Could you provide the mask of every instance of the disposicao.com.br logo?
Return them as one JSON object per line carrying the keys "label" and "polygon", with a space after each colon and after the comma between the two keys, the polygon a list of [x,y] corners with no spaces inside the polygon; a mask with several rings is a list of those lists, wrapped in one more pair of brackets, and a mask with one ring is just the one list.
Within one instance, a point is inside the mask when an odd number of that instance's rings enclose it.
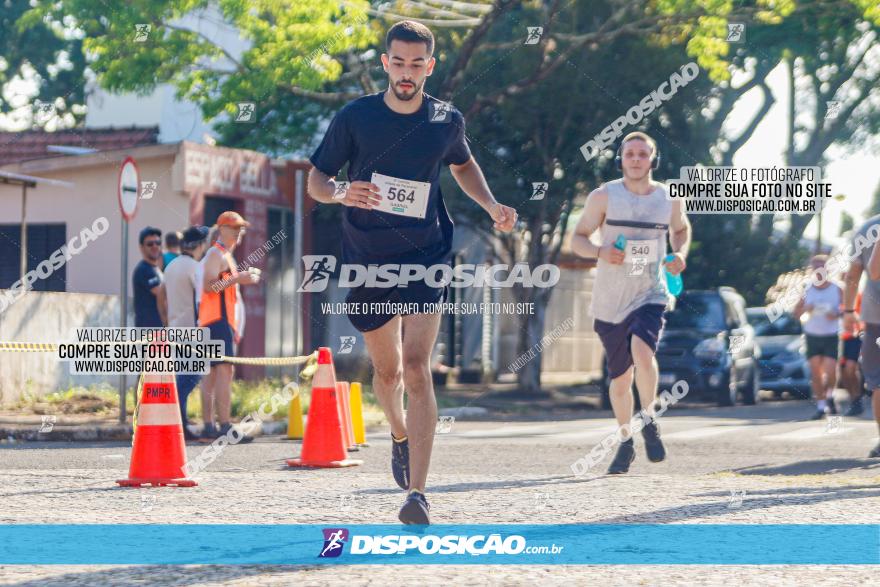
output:
{"label": "disposicao.com.br logo", "polygon": [[324,546],[318,558],[337,557],[343,552],[343,546],[346,541],[350,544],[349,555],[405,555],[409,553],[425,555],[469,555],[473,556],[488,555],[553,554],[560,554],[564,547],[555,545],[529,546],[524,536],[515,534],[506,536],[496,533],[485,535],[461,535],[457,534],[441,535],[428,534],[412,535],[352,535],[349,540],[348,530],[337,528],[324,530]]}

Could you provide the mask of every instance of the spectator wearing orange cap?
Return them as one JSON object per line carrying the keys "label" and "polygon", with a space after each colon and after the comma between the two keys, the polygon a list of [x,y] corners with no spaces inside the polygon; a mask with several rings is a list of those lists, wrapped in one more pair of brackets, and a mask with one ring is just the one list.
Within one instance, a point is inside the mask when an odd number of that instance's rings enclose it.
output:
{"label": "spectator wearing orange cap", "polygon": [[[224,342],[224,356],[234,356],[238,325],[235,312],[238,296],[238,286],[259,283],[259,274],[247,271],[238,272],[231,252],[240,243],[246,227],[250,225],[241,215],[233,211],[227,211],[218,216],[217,224],[218,237],[206,254],[203,263],[203,290],[199,305],[198,325],[209,329],[212,340]],[[212,361],[212,366],[202,385],[202,413],[205,424],[201,437],[209,439],[227,434],[230,430],[231,402],[231,385],[233,374],[233,365],[225,361]],[[218,425],[214,424],[215,405]]]}

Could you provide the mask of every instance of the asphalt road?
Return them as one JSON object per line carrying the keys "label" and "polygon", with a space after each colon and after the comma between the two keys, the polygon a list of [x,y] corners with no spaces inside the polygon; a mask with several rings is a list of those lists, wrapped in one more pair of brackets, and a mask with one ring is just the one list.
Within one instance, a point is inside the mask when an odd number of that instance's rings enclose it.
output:
{"label": "asphalt road", "polygon": [[[877,430],[869,412],[859,418],[814,422],[804,421],[813,409],[806,401],[786,401],[728,408],[690,406],[669,410],[660,423],[670,456],[660,465],[647,462],[640,439],[636,439],[637,459],[626,476],[604,476],[608,460],[577,479],[569,466],[616,428],[608,412],[591,412],[576,420],[517,422],[453,422],[448,431],[437,435],[428,492],[434,523],[867,523],[880,524],[880,459],[865,458],[877,441]],[[404,494],[394,485],[389,469],[390,442],[386,429],[367,435],[371,445],[354,455],[365,460],[361,467],[332,470],[287,470],[283,460],[299,454],[298,443],[271,437],[228,448],[200,477],[198,488],[120,489],[113,481],[126,476],[130,447],[127,443],[33,443],[0,445],[0,521],[5,524],[124,523],[394,523]],[[329,568],[318,567],[212,566],[182,567],[0,566],[0,585],[144,585],[431,584],[669,584],[844,585],[876,581],[876,568],[853,566],[520,566],[437,566],[403,567],[373,565]],[[203,447],[190,445],[187,453],[193,458]]]}

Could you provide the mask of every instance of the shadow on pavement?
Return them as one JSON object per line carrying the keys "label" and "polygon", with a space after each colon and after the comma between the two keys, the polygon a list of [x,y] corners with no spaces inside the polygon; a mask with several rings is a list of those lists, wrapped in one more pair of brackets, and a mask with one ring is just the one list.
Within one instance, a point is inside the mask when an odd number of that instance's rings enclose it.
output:
{"label": "shadow on pavement", "polygon": [[[577,478],[572,475],[561,475],[535,479],[504,480],[460,483],[445,485],[432,485],[428,488],[430,493],[468,492],[474,491],[502,489],[526,488],[535,486],[556,485],[566,483],[584,483],[597,480],[601,477]],[[400,489],[363,489],[352,493],[359,494],[400,494]]]}
{"label": "shadow on pavement", "polygon": [[[655,523],[667,523],[684,522],[696,518],[722,517],[744,512],[754,511],[772,507],[789,506],[800,507],[829,502],[852,499],[880,498],[880,487],[870,486],[825,487],[803,487],[756,491],[755,493],[745,492],[741,501],[732,500],[732,494],[722,501],[697,503],[692,505],[677,506],[651,511],[619,516],[591,521],[596,524]],[[696,494],[692,497],[702,495],[725,495],[721,492],[709,494]],[[854,518],[853,523],[858,523]]]}
{"label": "shadow on pavement", "polygon": [[[109,568],[79,572],[71,572],[48,578],[41,578],[3,584],[18,587],[68,587],[72,585],[90,586],[94,585],[139,586],[161,584],[181,586],[206,583],[219,584],[226,581],[271,573],[288,574],[292,585],[296,572],[319,569],[323,567],[310,565],[292,566],[243,565],[156,565],[140,566],[116,566]],[[20,572],[24,567],[16,567],[16,571]],[[313,581],[315,576],[309,575]]]}
{"label": "shadow on pavement", "polygon": [[880,468],[880,459],[827,459],[795,462],[783,465],[768,466],[757,465],[730,470],[732,472],[744,475],[786,475],[793,476],[809,474],[830,474],[862,469],[863,470]]}

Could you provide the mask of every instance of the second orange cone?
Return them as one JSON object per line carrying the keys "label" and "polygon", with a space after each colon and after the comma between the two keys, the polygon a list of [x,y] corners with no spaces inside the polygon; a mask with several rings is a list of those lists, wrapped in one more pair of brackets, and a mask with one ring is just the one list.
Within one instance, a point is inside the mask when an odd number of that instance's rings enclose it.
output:
{"label": "second orange cone", "polygon": [[363,461],[348,458],[343,438],[343,429],[340,406],[337,396],[337,388],[331,352],[328,347],[321,347],[318,352],[317,368],[312,380],[312,389],[306,428],[300,457],[285,461],[291,467],[324,467],[328,468],[360,465]]}

